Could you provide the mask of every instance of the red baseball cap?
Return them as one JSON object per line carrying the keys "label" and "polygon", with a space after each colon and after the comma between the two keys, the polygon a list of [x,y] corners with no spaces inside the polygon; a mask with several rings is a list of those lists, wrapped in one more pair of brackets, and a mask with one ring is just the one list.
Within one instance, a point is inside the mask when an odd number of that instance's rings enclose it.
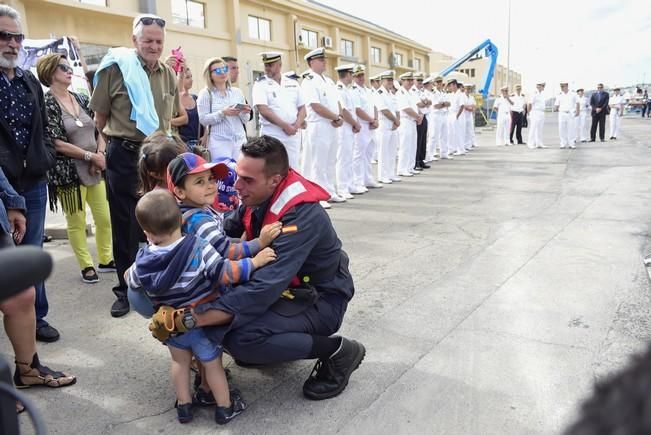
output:
{"label": "red baseball cap", "polygon": [[168,174],[167,178],[169,190],[173,190],[174,187],[179,185],[186,175],[198,173],[210,170],[212,171],[216,179],[222,179],[228,176],[229,170],[227,165],[223,163],[210,163],[205,161],[202,157],[190,152],[186,152],[178,155],[168,164]]}

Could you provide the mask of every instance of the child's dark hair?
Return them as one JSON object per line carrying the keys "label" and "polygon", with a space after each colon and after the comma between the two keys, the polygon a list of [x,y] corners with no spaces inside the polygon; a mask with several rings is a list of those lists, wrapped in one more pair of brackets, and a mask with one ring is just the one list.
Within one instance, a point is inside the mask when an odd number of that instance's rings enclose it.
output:
{"label": "child's dark hair", "polygon": [[135,215],[138,222],[142,229],[154,235],[167,235],[172,233],[181,227],[181,221],[182,217],[180,209],[176,200],[170,192],[166,190],[154,190],[145,194],[138,202],[135,209]]}
{"label": "child's dark hair", "polygon": [[170,161],[180,154],[187,151],[187,147],[180,137],[174,134],[169,136],[161,132],[156,132],[145,138],[141,147],[138,165],[138,169],[140,181],[140,193],[144,194],[152,190],[158,186],[166,188],[166,181],[167,167]]}

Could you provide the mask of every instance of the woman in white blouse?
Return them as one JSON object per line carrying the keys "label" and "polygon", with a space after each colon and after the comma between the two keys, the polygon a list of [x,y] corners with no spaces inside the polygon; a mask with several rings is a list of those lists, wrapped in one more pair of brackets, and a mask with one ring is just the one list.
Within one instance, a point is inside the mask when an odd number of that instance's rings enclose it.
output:
{"label": "woman in white blouse", "polygon": [[203,74],[207,87],[200,91],[197,100],[198,115],[200,123],[210,129],[208,145],[212,161],[224,157],[235,159],[239,156],[241,146],[246,142],[246,132],[243,124],[248,121],[251,108],[247,105],[240,89],[231,86],[228,77],[228,65],[220,58],[210,58],[205,64]]}

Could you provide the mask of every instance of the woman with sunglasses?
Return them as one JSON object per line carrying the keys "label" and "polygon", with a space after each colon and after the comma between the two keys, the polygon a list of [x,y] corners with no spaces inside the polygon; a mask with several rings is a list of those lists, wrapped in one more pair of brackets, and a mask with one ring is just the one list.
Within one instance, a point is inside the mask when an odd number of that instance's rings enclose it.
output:
{"label": "woman with sunglasses", "polygon": [[248,122],[251,109],[246,103],[243,95],[240,89],[231,86],[228,76],[228,67],[222,58],[211,58],[205,63],[203,74],[207,87],[200,91],[197,102],[200,123],[209,129],[208,147],[213,161],[222,158],[238,159],[240,148],[246,141],[246,133],[244,127],[244,123]]}
{"label": "woman with sunglasses", "polygon": [[86,96],[69,91],[73,72],[64,54],[53,53],[41,57],[37,64],[37,72],[41,83],[50,88],[45,95],[45,103],[48,120],[47,130],[57,150],[56,166],[48,172],[49,185],[50,207],[55,210],[59,201],[66,218],[68,238],[81,269],[81,280],[86,283],[95,283],[99,281],[92,257],[89,252],[86,239],[86,203],[90,207],[96,227],[96,243],[99,259],[98,272],[114,272],[115,268],[112,253],[112,234],[105,183],[102,177],[102,171],[106,169],[105,153],[106,145],[101,134],[97,136],[92,112],[87,105],[89,101]]}

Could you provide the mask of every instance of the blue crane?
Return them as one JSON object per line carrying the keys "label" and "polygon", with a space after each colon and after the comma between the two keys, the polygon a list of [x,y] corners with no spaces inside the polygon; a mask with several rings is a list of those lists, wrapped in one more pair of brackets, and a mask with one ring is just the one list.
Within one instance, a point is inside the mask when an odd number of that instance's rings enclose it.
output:
{"label": "blue crane", "polygon": [[479,45],[457,60],[452,64],[441,71],[440,75],[445,77],[482,50],[484,50],[484,56],[490,58],[490,64],[485,74],[482,87],[478,91],[485,100],[487,98],[497,61],[498,51],[497,46],[493,44],[491,40],[487,39]]}

